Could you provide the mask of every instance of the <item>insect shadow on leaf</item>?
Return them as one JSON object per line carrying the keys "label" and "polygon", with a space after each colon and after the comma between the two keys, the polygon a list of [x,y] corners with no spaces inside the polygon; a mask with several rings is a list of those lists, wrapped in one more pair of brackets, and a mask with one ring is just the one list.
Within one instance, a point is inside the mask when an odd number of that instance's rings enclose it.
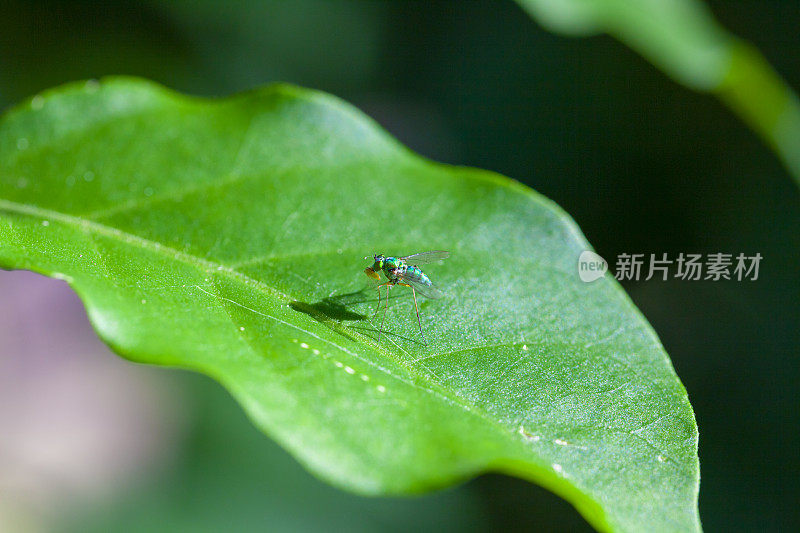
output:
{"label": "insect shadow on leaf", "polygon": [[314,303],[295,301],[290,303],[291,307],[296,310],[308,314],[316,320],[323,322],[328,319],[339,321],[353,321],[364,320],[367,316],[350,309],[351,307],[368,302],[375,299],[369,296],[368,288],[366,287],[358,291],[332,296],[326,297]]}
{"label": "insect shadow on leaf", "polygon": [[[339,326],[343,322],[357,322],[365,320],[371,324],[370,319],[374,314],[371,308],[369,314],[361,314],[353,309],[368,304],[373,307],[378,301],[374,286],[368,285],[356,291],[326,297],[314,303],[298,301],[294,301],[289,304],[292,309],[306,314],[315,320],[326,325],[331,329],[344,336],[353,340],[355,339]],[[353,324],[348,326],[351,330],[377,332],[377,327],[363,327]],[[391,294],[390,299],[403,299],[409,295],[397,294]],[[414,340],[398,335],[392,335],[412,342]]]}

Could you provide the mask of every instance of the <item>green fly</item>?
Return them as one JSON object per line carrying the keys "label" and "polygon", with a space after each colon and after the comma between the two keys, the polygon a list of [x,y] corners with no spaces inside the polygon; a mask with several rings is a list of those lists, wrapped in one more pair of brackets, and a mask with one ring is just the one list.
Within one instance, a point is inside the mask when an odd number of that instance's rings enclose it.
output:
{"label": "green fly", "polygon": [[[416,296],[417,292],[428,298],[434,299],[442,297],[442,293],[431,281],[418,265],[433,262],[447,258],[450,254],[445,251],[429,251],[402,257],[387,257],[382,254],[374,255],[372,266],[366,268],[364,272],[373,279],[381,280],[379,273],[383,271],[388,281],[378,285],[378,305],[375,314],[380,310],[381,300],[381,288],[386,286],[386,304],[381,322],[378,339],[380,341],[384,323],[389,304],[389,291],[392,286],[399,285],[412,288],[416,314],[421,335],[425,342],[425,338],[422,328]],[[365,259],[369,259],[368,255]]]}

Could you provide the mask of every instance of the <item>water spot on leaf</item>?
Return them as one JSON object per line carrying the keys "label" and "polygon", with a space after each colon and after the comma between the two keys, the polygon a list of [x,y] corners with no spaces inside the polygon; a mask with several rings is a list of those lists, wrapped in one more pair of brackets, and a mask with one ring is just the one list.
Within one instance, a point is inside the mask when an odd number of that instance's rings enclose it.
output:
{"label": "water spot on leaf", "polygon": [[535,442],[539,440],[540,440],[540,436],[532,434],[525,430],[524,426],[520,426],[518,430],[518,433],[527,439]]}

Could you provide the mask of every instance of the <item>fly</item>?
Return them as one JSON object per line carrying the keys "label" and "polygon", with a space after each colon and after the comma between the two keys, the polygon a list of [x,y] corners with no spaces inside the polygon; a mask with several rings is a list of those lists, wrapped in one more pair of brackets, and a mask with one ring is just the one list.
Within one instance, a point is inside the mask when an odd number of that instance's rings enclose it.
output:
{"label": "fly", "polygon": [[381,270],[388,280],[377,287],[379,299],[375,314],[380,310],[381,302],[381,288],[386,286],[386,304],[380,325],[378,342],[380,342],[384,323],[389,304],[389,291],[392,286],[399,285],[411,288],[414,299],[415,309],[419,327],[423,340],[427,344],[422,328],[416,296],[418,291],[422,296],[433,299],[440,298],[443,294],[431,281],[427,275],[417,265],[438,261],[449,257],[449,252],[443,251],[428,251],[401,257],[387,257],[382,254],[374,255],[372,265],[366,268],[364,272],[373,279],[381,280],[380,274]]}

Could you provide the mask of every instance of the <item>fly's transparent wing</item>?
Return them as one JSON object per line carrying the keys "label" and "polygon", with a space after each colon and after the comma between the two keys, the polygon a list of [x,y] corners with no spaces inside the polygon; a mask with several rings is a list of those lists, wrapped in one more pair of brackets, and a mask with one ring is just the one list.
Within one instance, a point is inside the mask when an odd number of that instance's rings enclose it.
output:
{"label": "fly's transparent wing", "polygon": [[441,298],[444,294],[440,289],[433,284],[429,285],[415,279],[403,276],[398,276],[401,282],[411,286],[421,295],[431,299],[436,299]]}
{"label": "fly's transparent wing", "polygon": [[429,263],[444,259],[450,256],[450,252],[446,251],[428,251],[414,254],[399,258],[409,264],[416,265]]}

